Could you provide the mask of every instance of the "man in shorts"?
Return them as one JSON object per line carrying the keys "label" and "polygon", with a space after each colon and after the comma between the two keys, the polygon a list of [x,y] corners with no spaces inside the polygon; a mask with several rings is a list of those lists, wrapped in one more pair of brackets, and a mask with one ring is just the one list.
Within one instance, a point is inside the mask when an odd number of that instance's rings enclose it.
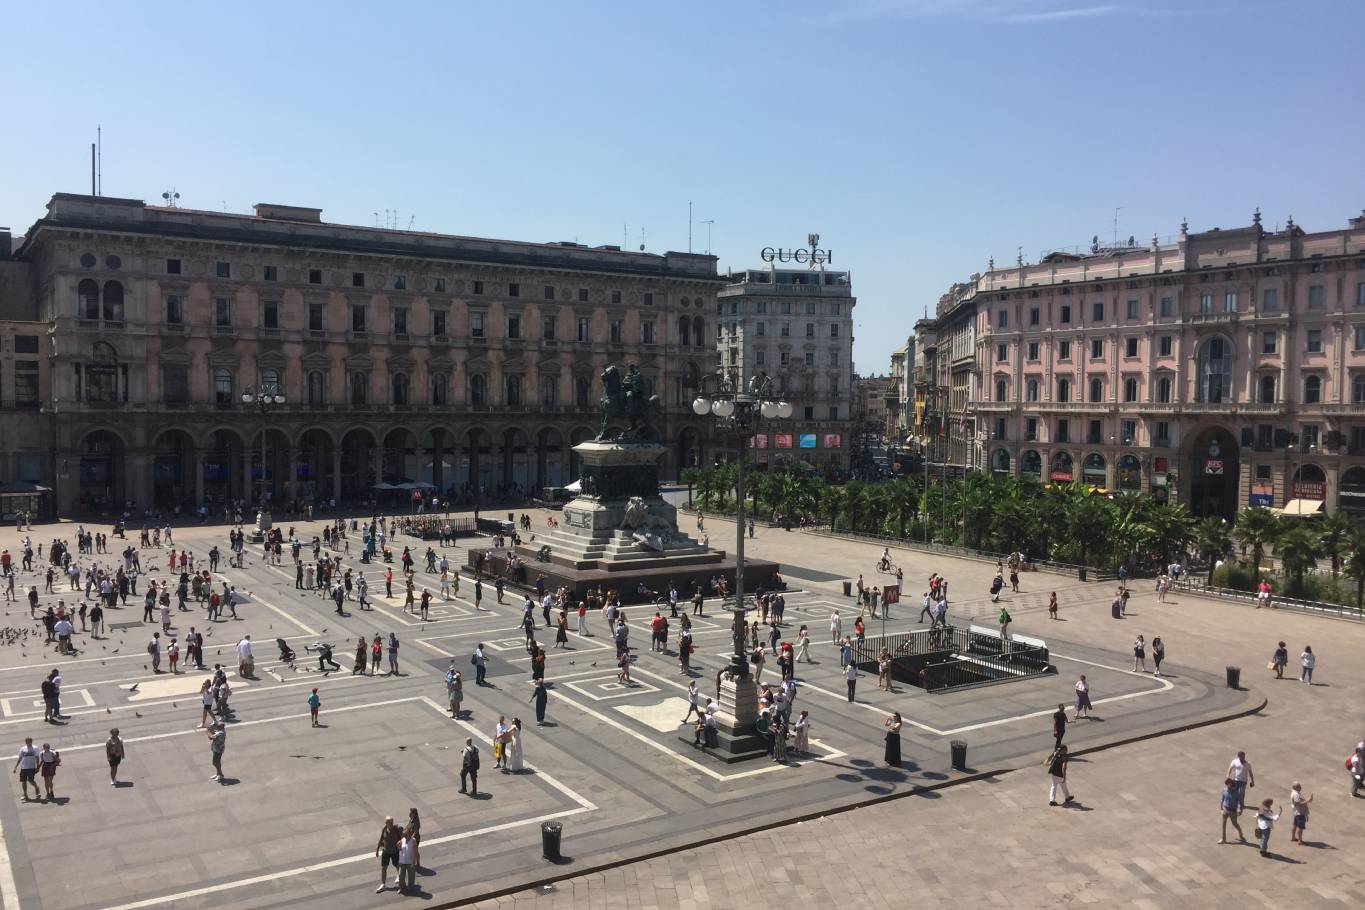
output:
{"label": "man in shorts", "polygon": [[398,851],[403,832],[401,828],[395,824],[394,817],[386,817],[384,825],[381,830],[375,854],[381,858],[381,882],[375,893],[383,893],[387,888],[387,870],[391,864],[394,868],[396,878],[399,872],[399,856]]}
{"label": "man in shorts", "polygon": [[1229,821],[1233,825],[1241,842],[1246,844],[1246,840],[1238,820],[1240,814],[1241,798],[1235,781],[1229,776],[1225,781],[1225,786],[1222,792],[1220,804],[1222,813],[1222,832],[1218,844],[1227,844],[1226,831]]}
{"label": "man in shorts", "polygon": [[34,796],[39,796],[39,789],[35,778],[39,765],[40,750],[34,746],[32,738],[28,737],[20,750],[13,770],[18,772],[23,793],[23,801],[31,801],[28,792],[29,783],[33,783]]}

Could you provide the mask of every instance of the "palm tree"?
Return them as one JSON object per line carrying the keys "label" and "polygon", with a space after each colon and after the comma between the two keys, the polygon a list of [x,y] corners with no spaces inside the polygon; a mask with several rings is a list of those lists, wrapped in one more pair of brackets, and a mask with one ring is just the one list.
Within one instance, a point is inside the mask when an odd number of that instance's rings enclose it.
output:
{"label": "palm tree", "polygon": [[1200,521],[1195,529],[1195,542],[1199,551],[1208,561],[1208,571],[1207,584],[1212,587],[1215,563],[1229,552],[1231,540],[1226,520],[1217,516],[1209,516]]}
{"label": "palm tree", "polygon": [[1331,560],[1331,572],[1333,579],[1339,575],[1343,555],[1349,551],[1349,540],[1357,527],[1357,521],[1344,512],[1339,510],[1324,516],[1318,528],[1322,550]]}
{"label": "palm tree", "polygon": [[872,511],[868,487],[860,481],[853,480],[848,482],[845,486],[845,505],[848,521],[848,529],[855,532],[867,530],[866,526],[868,514]]}
{"label": "palm tree", "polygon": [[1238,515],[1233,533],[1236,539],[1241,543],[1252,548],[1254,582],[1259,583],[1260,579],[1259,570],[1266,546],[1274,543],[1280,532],[1279,520],[1269,509],[1262,507],[1253,507],[1244,510]]}
{"label": "palm tree", "polygon": [[1307,527],[1299,526],[1291,529],[1280,535],[1275,547],[1276,556],[1280,559],[1284,571],[1292,577],[1293,592],[1301,595],[1303,591],[1303,581],[1305,573],[1315,566],[1320,552],[1320,542],[1316,534]]}
{"label": "palm tree", "polygon": [[820,505],[822,511],[829,516],[831,531],[837,530],[838,517],[846,511],[848,501],[847,492],[845,487],[829,485],[825,488],[822,495]]}
{"label": "palm tree", "polygon": [[1163,565],[1170,565],[1172,551],[1182,551],[1194,540],[1194,519],[1184,505],[1166,502],[1152,505],[1147,511],[1146,522],[1152,533],[1154,539],[1160,543]]}
{"label": "palm tree", "polygon": [[718,476],[714,467],[698,468],[697,481],[698,491],[702,509],[710,510],[712,497],[718,490]]}
{"label": "palm tree", "polygon": [[886,485],[886,507],[889,519],[893,522],[897,537],[902,538],[906,537],[906,522],[918,513],[919,505],[919,486],[913,478],[900,477]]}
{"label": "palm tree", "polygon": [[1357,580],[1357,611],[1365,610],[1365,530],[1357,530],[1349,539],[1349,550],[1343,570],[1347,576]]}
{"label": "palm tree", "polygon": [[687,485],[688,491],[688,503],[689,509],[692,505],[692,487],[699,482],[702,472],[698,467],[692,466],[684,469],[680,475],[680,479]]}
{"label": "palm tree", "polygon": [[1113,526],[1114,520],[1112,505],[1100,496],[1092,494],[1083,486],[1074,483],[1068,493],[1066,524],[1068,531],[1077,545],[1080,565],[1084,567],[1088,565],[1088,557],[1092,546],[1098,544],[1102,547]]}
{"label": "palm tree", "polygon": [[1120,565],[1126,563],[1132,555],[1145,549],[1152,536],[1152,531],[1144,516],[1145,505],[1137,495],[1126,495],[1113,503],[1114,520],[1108,536],[1114,556]]}

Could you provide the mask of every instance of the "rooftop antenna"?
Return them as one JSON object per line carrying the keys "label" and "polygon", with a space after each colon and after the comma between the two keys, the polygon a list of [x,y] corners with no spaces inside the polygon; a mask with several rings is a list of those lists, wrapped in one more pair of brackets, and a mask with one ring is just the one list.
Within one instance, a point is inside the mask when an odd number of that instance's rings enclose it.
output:
{"label": "rooftop antenna", "polygon": [[407,228],[408,232],[412,230],[415,219],[415,212],[410,218]]}
{"label": "rooftop antenna", "polygon": [[623,222],[622,235],[622,242],[621,246],[624,250],[628,245],[628,225]]}
{"label": "rooftop antenna", "polygon": [[688,253],[692,254],[692,239],[693,217],[693,206],[692,201],[689,200],[688,207]]}
{"label": "rooftop antenna", "polygon": [[91,143],[91,158],[90,162],[91,172],[91,193],[92,197],[97,196],[96,163],[96,143]]}
{"label": "rooftop antenna", "polygon": [[706,254],[711,255],[712,235],[712,227],[715,223],[715,219],[709,219],[701,222],[707,226],[707,241]]}
{"label": "rooftop antenna", "polygon": [[1113,243],[1114,247],[1118,247],[1118,228],[1119,212],[1121,211],[1121,207],[1116,207],[1114,211],[1113,228]]}
{"label": "rooftop antenna", "polygon": [[375,221],[374,225],[377,229],[380,225],[379,216],[379,211],[374,211],[373,213]]}
{"label": "rooftop antenna", "polygon": [[178,201],[180,195],[173,186],[172,189],[161,194],[163,199],[168,207],[174,208],[178,207]]}
{"label": "rooftop antenna", "polygon": [[645,251],[646,246],[644,240],[645,242],[645,230],[642,225],[640,232],[640,241],[639,249],[641,252]]}
{"label": "rooftop antenna", "polygon": [[96,145],[97,153],[97,170],[96,195],[102,195],[102,126],[97,124],[97,141]]}

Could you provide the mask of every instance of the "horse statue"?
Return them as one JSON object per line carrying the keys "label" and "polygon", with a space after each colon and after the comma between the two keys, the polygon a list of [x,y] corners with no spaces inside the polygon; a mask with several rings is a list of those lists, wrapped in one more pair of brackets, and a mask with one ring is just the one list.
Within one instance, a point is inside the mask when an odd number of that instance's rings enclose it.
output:
{"label": "horse statue", "polygon": [[605,440],[608,424],[615,418],[625,419],[629,426],[615,438],[624,441],[639,441],[652,440],[656,435],[649,423],[650,414],[659,404],[658,395],[650,395],[643,375],[639,373],[635,364],[631,364],[625,377],[615,365],[607,366],[601,374],[604,392],[600,401],[603,417],[597,440]]}

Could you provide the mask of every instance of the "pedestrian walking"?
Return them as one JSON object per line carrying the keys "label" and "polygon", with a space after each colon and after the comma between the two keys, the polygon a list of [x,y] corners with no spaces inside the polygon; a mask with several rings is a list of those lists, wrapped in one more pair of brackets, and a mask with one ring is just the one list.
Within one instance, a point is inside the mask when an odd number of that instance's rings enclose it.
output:
{"label": "pedestrian walking", "polygon": [[226,728],[222,722],[217,722],[208,730],[207,734],[210,745],[211,759],[215,774],[210,779],[221,782],[224,776],[222,768],[222,762],[226,744]]}
{"label": "pedestrian walking", "polygon": [[320,699],[318,688],[314,687],[307,699],[310,714],[311,726],[315,728],[321,726],[319,722]]}
{"label": "pedestrian walking", "polygon": [[1056,620],[1059,618],[1058,613],[1058,603],[1056,591],[1052,591],[1050,595],[1048,607],[1048,612],[1051,620]]}
{"label": "pedestrian walking", "polygon": [[386,818],[380,833],[375,853],[381,860],[381,879],[380,884],[375,893],[383,893],[387,888],[387,875],[389,866],[393,865],[397,883],[401,890],[401,879],[399,875],[399,847],[404,831],[395,824],[392,816]]}
{"label": "pedestrian walking", "polygon": [[1002,607],[999,614],[998,619],[1000,627],[1000,636],[1002,641],[1008,641],[1008,628],[1012,620],[1012,618],[1006,609]]}
{"label": "pedestrian walking", "polygon": [[38,785],[36,781],[41,750],[34,746],[32,738],[28,736],[19,751],[12,773],[18,773],[23,794],[23,801],[29,802],[28,785],[32,782],[35,798],[39,795]]}
{"label": "pedestrian walking", "polygon": [[900,733],[902,726],[902,719],[898,711],[894,713],[884,721],[885,732],[885,739],[884,760],[889,767],[898,767],[901,762],[901,738]]}
{"label": "pedestrian walking", "polygon": [[1161,664],[1165,656],[1165,648],[1164,643],[1160,636],[1155,636],[1151,643],[1152,656],[1154,665],[1154,675],[1158,677],[1162,676],[1161,671]]}
{"label": "pedestrian walking", "polygon": [[1259,847],[1259,853],[1263,858],[1269,855],[1268,847],[1273,826],[1280,819],[1280,812],[1273,810],[1273,798],[1265,798],[1257,810],[1257,823]]}
{"label": "pedestrian walking", "polygon": [[1315,669],[1316,659],[1311,647],[1306,645],[1300,657],[1301,667],[1301,680],[1311,686],[1314,669]]}
{"label": "pedestrian walking", "polygon": [[1043,764],[1047,766],[1051,782],[1049,790],[1049,806],[1058,806],[1057,797],[1062,796],[1062,804],[1069,804],[1075,800],[1069,789],[1067,779],[1068,760],[1067,747],[1059,744]]}
{"label": "pedestrian walking", "polygon": [[1089,716],[1092,707],[1090,696],[1090,688],[1086,676],[1082,674],[1075,685],[1076,698],[1075,703],[1076,718],[1077,720],[1082,716]]}
{"label": "pedestrian walking", "polygon": [[1254,772],[1243,751],[1238,751],[1228,768],[1226,777],[1232,779],[1238,799],[1238,811],[1245,810],[1245,794],[1248,787],[1254,788]]}
{"label": "pedestrian walking", "polygon": [[809,740],[810,722],[808,710],[802,710],[793,725],[794,734],[793,750],[800,753],[810,753]]}
{"label": "pedestrian walking", "polygon": [[1066,732],[1066,728],[1068,721],[1064,705],[1059,703],[1057,707],[1057,711],[1053,713],[1052,726],[1052,730],[1054,737],[1054,748],[1061,746]]}
{"label": "pedestrian walking", "polygon": [[1146,672],[1146,663],[1145,654],[1146,645],[1143,637],[1140,633],[1136,638],[1133,644],[1134,665],[1133,672]]}
{"label": "pedestrian walking", "polygon": [[50,744],[44,743],[39,755],[40,773],[44,788],[44,800],[50,802],[55,799],[54,784],[56,772],[61,763],[60,754],[52,750]]}
{"label": "pedestrian walking", "polygon": [[857,666],[855,662],[850,661],[845,668],[845,672],[847,687],[847,701],[852,704],[855,700],[855,695],[858,676]]}
{"label": "pedestrian walking", "polygon": [[380,635],[376,634],[373,639],[370,646],[370,675],[373,676],[377,674],[383,653],[383,643]]}
{"label": "pedestrian walking", "polygon": [[1220,839],[1217,844],[1227,844],[1226,834],[1227,826],[1230,821],[1238,835],[1240,841],[1246,844],[1246,838],[1239,824],[1240,806],[1240,798],[1236,784],[1232,777],[1227,777],[1225,783],[1220,800],[1222,823]]}
{"label": "pedestrian walking", "polygon": [[462,677],[459,671],[455,669],[455,661],[452,660],[446,675],[447,699],[452,718],[459,719],[463,697],[463,688]]}
{"label": "pedestrian walking", "polygon": [[473,743],[472,738],[466,738],[465,746],[462,753],[460,777],[460,793],[469,792],[470,797],[477,796],[477,778],[480,761],[478,749]]}
{"label": "pedestrian walking", "polygon": [[1287,665],[1288,659],[1288,653],[1285,641],[1279,641],[1270,661],[1268,668],[1274,671],[1276,679],[1282,679],[1284,670]]}
{"label": "pedestrian walking", "polygon": [[415,866],[414,859],[417,841],[414,832],[410,829],[405,829],[399,842],[398,857],[398,867],[399,873],[397,889],[400,894],[407,894],[411,888],[415,888]]}
{"label": "pedestrian walking", "polygon": [[548,701],[548,693],[543,678],[535,680],[533,694],[530,700],[534,705],[535,709],[537,724],[542,727],[545,725],[545,718]]}
{"label": "pedestrian walking", "polygon": [[1309,812],[1308,804],[1312,802],[1313,798],[1312,794],[1305,796],[1302,791],[1302,784],[1298,781],[1294,781],[1291,788],[1290,801],[1292,817],[1291,842],[1303,845],[1303,835],[1307,824]]}
{"label": "pedestrian walking", "polygon": [[106,757],[110,772],[110,780],[111,786],[118,787],[117,775],[119,766],[125,757],[124,744],[120,737],[119,728],[111,728],[109,738],[106,742]]}
{"label": "pedestrian walking", "polygon": [[214,717],[214,702],[213,683],[211,679],[206,679],[202,682],[200,691],[202,710],[201,720],[198,728],[205,728],[213,726],[210,722]]}

